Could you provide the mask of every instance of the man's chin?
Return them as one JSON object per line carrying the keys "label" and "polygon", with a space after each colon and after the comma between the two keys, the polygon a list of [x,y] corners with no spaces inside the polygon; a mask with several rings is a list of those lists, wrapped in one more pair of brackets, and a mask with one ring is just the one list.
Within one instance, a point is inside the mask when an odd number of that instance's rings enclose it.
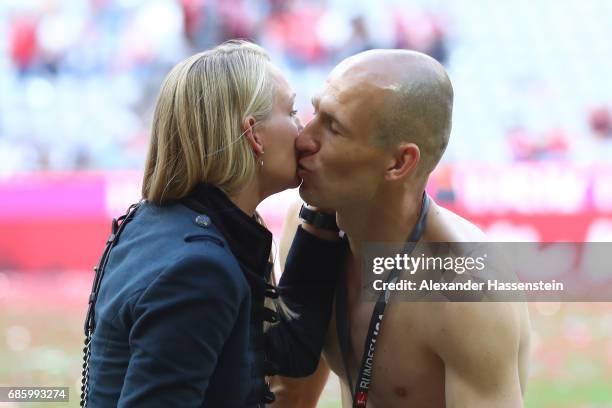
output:
{"label": "man's chin", "polygon": [[320,195],[316,193],[308,183],[302,182],[299,189],[299,194],[303,201],[313,206],[323,208],[327,208],[330,206],[326,206],[324,200],[321,199]]}
{"label": "man's chin", "polygon": [[299,194],[303,201],[310,204],[310,200],[312,199],[311,194],[312,196],[311,192],[304,181],[303,180],[299,187]]}

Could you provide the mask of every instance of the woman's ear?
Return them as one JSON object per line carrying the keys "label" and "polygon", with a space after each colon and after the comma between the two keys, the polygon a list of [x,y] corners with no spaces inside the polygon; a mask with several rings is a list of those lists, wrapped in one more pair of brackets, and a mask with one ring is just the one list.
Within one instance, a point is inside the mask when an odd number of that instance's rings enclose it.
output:
{"label": "woman's ear", "polygon": [[256,132],[255,128],[258,123],[253,116],[249,116],[245,118],[242,124],[242,129],[246,138],[251,146],[254,152],[257,157],[261,156],[264,152],[263,140],[260,135]]}
{"label": "woman's ear", "polygon": [[385,179],[389,181],[393,181],[401,179],[413,173],[420,159],[420,149],[415,143],[403,143],[398,146],[390,159],[390,162],[385,173]]}

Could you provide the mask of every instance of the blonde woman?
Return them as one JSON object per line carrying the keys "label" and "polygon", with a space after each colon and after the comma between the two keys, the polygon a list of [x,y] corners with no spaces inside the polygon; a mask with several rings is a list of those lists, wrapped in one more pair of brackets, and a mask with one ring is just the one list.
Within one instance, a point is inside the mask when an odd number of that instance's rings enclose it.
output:
{"label": "blonde woman", "polygon": [[[162,86],[156,107],[142,189],[143,201],[131,209],[114,227],[97,270],[87,318],[82,405],[93,407],[258,407],[275,399],[264,379],[269,375],[304,376],[313,372],[318,362],[330,315],[338,265],[339,244],[336,232],[319,230],[308,224],[299,229],[294,244],[299,249],[290,254],[278,288],[272,284],[270,256],[272,235],[262,224],[256,212],[257,205],[267,196],[298,185],[294,141],[301,127],[293,106],[294,95],[284,77],[261,48],[245,41],[231,41],[182,61],[171,70]],[[302,253],[318,253],[320,257],[300,258]]]}

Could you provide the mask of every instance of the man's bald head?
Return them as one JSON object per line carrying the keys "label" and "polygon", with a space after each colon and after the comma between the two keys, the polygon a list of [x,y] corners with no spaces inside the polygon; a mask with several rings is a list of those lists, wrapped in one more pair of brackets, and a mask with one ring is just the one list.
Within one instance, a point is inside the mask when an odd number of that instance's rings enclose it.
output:
{"label": "man's bald head", "polygon": [[341,77],[343,82],[350,81],[352,87],[368,94],[374,124],[374,144],[385,149],[394,147],[403,142],[411,142],[419,146],[421,157],[418,167],[418,175],[428,175],[438,163],[447,145],[450,133],[452,120],[453,90],[449,79],[442,65],[432,58],[422,53],[404,50],[370,50],[348,58],[339,64],[331,73],[330,80]]}

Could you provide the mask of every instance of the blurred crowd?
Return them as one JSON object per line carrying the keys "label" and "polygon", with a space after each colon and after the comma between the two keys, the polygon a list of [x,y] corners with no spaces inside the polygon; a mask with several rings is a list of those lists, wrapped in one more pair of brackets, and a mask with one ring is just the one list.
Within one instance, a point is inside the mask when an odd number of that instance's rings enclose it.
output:
{"label": "blurred crowd", "polygon": [[[231,38],[248,38],[267,48],[275,62],[285,71],[298,96],[297,103],[303,122],[311,117],[310,99],[334,64],[349,55],[371,48],[408,48],[428,53],[446,66],[455,86],[455,124],[447,161],[494,160],[560,160],[605,161],[612,153],[611,86],[600,82],[612,69],[612,57],[604,39],[612,30],[607,24],[612,8],[603,1],[589,0],[573,4],[598,4],[589,12],[576,15],[573,9],[565,11],[577,20],[556,20],[557,26],[548,26],[544,17],[555,4],[553,0],[542,0],[537,8],[526,0],[512,1],[508,8],[480,0],[465,3],[439,0],[96,0],[7,0],[0,3],[0,175],[23,171],[140,168],[144,160],[151,117],[157,91],[166,72],[182,58]],[[568,51],[559,30],[574,40],[570,45],[584,46],[585,50]],[[582,18],[589,20],[588,34],[581,31]],[[567,51],[575,65],[567,66],[565,60]],[[590,59],[592,47],[600,60]]]}

